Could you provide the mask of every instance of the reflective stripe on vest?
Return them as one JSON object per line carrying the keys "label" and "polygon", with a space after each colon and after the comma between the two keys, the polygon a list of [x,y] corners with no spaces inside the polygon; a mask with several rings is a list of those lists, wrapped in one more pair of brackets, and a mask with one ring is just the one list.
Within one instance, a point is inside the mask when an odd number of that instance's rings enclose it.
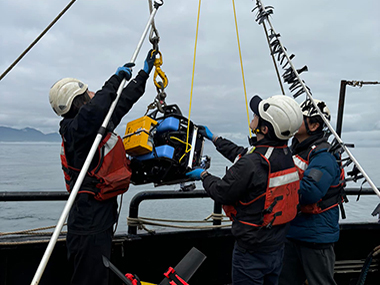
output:
{"label": "reflective stripe on vest", "polygon": [[[299,169],[301,173],[302,170],[302,173],[307,169],[308,165],[308,163],[300,157],[296,155],[293,155],[293,159],[294,163],[298,170]],[[302,178],[301,176],[300,178]]]}
{"label": "reflective stripe on vest", "polygon": [[277,173],[273,173],[272,176],[269,181],[269,188],[284,186],[285,185],[294,182],[299,181],[299,177],[298,172],[295,168],[295,171],[293,171],[290,173],[281,175],[281,173],[279,173],[279,176],[275,176],[276,174]]}
{"label": "reflective stripe on vest", "polygon": [[236,208],[229,206],[224,206],[223,208],[227,214],[231,219],[250,226],[259,227],[265,227],[269,228],[273,225],[278,225],[288,223],[296,217],[299,200],[298,192],[299,186],[299,178],[297,168],[293,167],[272,173],[271,170],[271,164],[269,159],[275,149],[273,147],[269,147],[264,155],[260,154],[267,162],[269,166],[268,183],[266,191],[254,199],[246,203],[239,201],[241,205],[247,206],[252,204],[265,195],[265,201],[263,211],[262,210],[263,216],[262,222],[258,223],[253,223],[236,219]]}

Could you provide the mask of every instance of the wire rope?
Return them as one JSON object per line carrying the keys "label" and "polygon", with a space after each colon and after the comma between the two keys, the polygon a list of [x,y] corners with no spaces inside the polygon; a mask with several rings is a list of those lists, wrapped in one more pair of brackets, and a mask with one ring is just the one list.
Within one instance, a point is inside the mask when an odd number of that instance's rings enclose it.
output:
{"label": "wire rope", "polygon": [[0,82],[13,68],[33,47],[48,31],[61,17],[74,3],[77,0],[72,0],[60,13],[45,29],[28,47],[28,48],[24,50],[24,51],[8,68],[2,73],[0,77]]}
{"label": "wire rope", "polygon": [[191,110],[192,102],[193,90],[194,82],[195,66],[196,58],[197,44],[198,38],[199,24],[200,14],[201,4],[201,0],[199,0],[198,11],[197,17],[196,32],[194,50],[193,62],[192,75],[191,88],[190,95],[189,110],[187,128],[186,147],[185,153],[187,153],[191,150],[188,148],[189,142],[189,138],[190,122]]}
{"label": "wire rope", "polygon": [[251,138],[252,134],[251,130],[249,126],[250,125],[250,121],[249,112],[247,95],[246,88],[244,73],[243,63],[242,59],[240,43],[239,36],[237,20],[235,5],[235,1],[233,0],[232,1],[234,16],[235,24],[237,40],[241,68],[242,78],[244,91],[246,107],[247,117],[248,123],[248,127],[250,136]]}

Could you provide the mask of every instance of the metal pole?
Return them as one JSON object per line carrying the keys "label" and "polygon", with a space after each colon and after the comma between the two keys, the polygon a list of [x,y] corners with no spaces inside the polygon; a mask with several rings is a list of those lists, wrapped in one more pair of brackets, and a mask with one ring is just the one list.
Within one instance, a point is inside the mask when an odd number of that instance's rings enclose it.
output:
{"label": "metal pole", "polygon": [[346,89],[347,81],[345,80],[341,80],[340,91],[338,106],[338,114],[337,118],[336,131],[339,136],[341,136],[343,120],[344,106],[345,101]]}
{"label": "metal pole", "polygon": [[45,29],[29,46],[7,69],[2,73],[0,77],[0,82],[11,70],[33,47],[48,31],[61,17],[74,3],[77,0],[72,0],[61,12]]}
{"label": "metal pole", "polygon": [[[214,213],[217,214],[222,214],[222,204],[214,201]],[[221,222],[223,221],[214,219],[213,221],[213,225],[220,225],[223,223]]]}
{"label": "metal pole", "polygon": [[[113,102],[100,128],[93,144],[82,168],[75,184],[59,220],[40,263],[35,275],[30,285],[38,285],[47,264],[66,219],[72,206],[81,185],[100,142],[104,133],[106,133],[106,128],[114,110],[119,99],[122,91],[126,82],[126,79],[123,79],[117,91],[117,97]],[[134,63],[142,45],[144,39],[155,15],[159,6],[156,4],[155,8],[151,14],[149,20],[140,40],[130,62]]]}

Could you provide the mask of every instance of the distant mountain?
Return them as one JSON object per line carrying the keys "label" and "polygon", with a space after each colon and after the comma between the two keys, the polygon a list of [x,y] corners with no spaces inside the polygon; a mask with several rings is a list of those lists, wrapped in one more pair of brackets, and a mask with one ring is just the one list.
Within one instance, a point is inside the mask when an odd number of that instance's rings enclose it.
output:
{"label": "distant mountain", "polygon": [[58,133],[54,133],[44,134],[41,132],[35,129],[31,128],[27,128],[21,129],[22,130],[6,127],[0,126],[0,141],[5,142],[22,142],[26,141],[33,142],[37,142],[41,141],[48,142],[57,142],[61,141],[61,137]]}

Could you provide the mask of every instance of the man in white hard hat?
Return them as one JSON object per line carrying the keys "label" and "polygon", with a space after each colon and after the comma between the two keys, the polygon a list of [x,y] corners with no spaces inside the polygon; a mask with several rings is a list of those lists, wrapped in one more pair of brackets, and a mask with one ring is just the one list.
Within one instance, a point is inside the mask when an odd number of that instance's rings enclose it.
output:
{"label": "man in white hard hat", "polygon": [[70,211],[67,223],[68,225],[67,242],[68,258],[73,268],[73,272],[70,285],[92,285],[96,284],[107,285],[109,273],[102,260],[102,254],[110,260],[113,231],[113,227],[118,217],[116,196],[128,190],[131,173],[121,138],[113,132],[123,117],[144,93],[147,79],[153,67],[156,51],[150,50],[145,60],[144,67],[132,81],[124,88],[106,129],[102,130],[101,126],[111,106],[117,95],[117,91],[123,79],[131,79],[132,71],[128,64],[118,68],[116,73],[109,78],[101,89],[95,93],[88,90],[88,85],[74,78],[64,78],[55,83],[51,88],[49,94],[50,103],[56,114],[63,117],[59,131],[62,137],[61,161],[67,190],[70,192],[73,188],[98,132],[101,132],[103,136],[74,202]]}
{"label": "man in white hard hat", "polygon": [[225,157],[234,163],[227,171],[223,178],[216,177],[203,169],[196,169],[186,174],[193,179],[202,179],[204,189],[215,201],[224,205],[224,210],[233,222],[231,229],[236,241],[233,254],[232,267],[232,280],[234,285],[247,285],[260,284],[273,285],[277,284],[281,268],[286,234],[289,222],[296,216],[298,201],[299,177],[293,161],[291,153],[287,145],[288,140],[295,134],[302,123],[302,114],[296,101],[288,96],[278,95],[263,100],[258,96],[254,96],[249,103],[255,116],[249,126],[256,134],[257,141],[249,148],[240,147],[225,138],[214,136],[207,127],[201,128],[200,133],[213,142],[219,152]]}
{"label": "man in white hard hat", "polygon": [[307,99],[300,105],[303,115],[303,123],[293,140],[291,148],[294,160],[300,176],[300,206],[301,213],[291,222],[285,247],[284,262],[279,284],[284,285],[301,285],[307,280],[310,285],[322,284],[327,285],[333,285],[337,283],[333,279],[335,258],[334,244],[339,238],[339,208],[344,198],[344,186],[341,181],[344,177],[337,160],[339,156],[329,152],[330,146],[324,132],[326,126],[318,110],[329,122],[331,117],[330,111],[324,101],[313,99],[319,109],[317,109],[311,100]]}

